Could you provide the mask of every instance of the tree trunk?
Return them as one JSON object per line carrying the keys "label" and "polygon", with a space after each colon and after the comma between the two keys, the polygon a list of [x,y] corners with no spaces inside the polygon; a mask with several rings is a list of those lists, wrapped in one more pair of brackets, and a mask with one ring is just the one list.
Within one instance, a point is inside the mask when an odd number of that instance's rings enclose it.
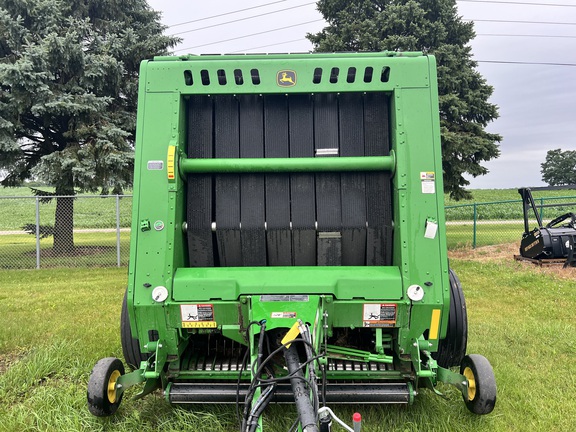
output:
{"label": "tree trunk", "polygon": [[[74,197],[58,197],[56,200],[56,206],[54,232],[54,237],[53,250],[55,255],[70,255],[74,253]],[[59,191],[55,192],[60,195]]]}

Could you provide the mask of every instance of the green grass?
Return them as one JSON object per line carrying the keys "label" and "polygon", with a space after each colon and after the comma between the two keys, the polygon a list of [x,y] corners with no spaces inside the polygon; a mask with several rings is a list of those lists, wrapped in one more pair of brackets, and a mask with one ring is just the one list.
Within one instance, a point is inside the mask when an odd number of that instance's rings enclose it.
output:
{"label": "green grass", "polygon": [[[3,321],[0,336],[0,415],[2,431],[182,431],[237,431],[234,407],[206,405],[188,409],[171,408],[157,392],[137,402],[126,399],[115,416],[105,419],[93,418],[86,409],[86,386],[90,370],[98,359],[107,356],[121,356],[118,326],[120,306],[126,280],[126,269],[62,269],[34,271],[15,270],[0,272],[0,315]],[[467,298],[470,330],[468,351],[485,355],[493,363],[498,385],[498,401],[494,413],[481,417],[472,415],[465,408],[457,391],[443,385],[448,401],[423,390],[412,407],[335,406],[336,413],[348,420],[355,409],[363,414],[365,431],[476,431],[572,431],[576,415],[576,402],[572,395],[576,382],[576,353],[574,312],[576,305],[573,281],[542,274],[540,269],[514,262],[484,263],[452,259],[451,264],[460,276]],[[266,414],[266,431],[286,431],[293,420],[293,411],[285,406],[273,406]]]}
{"label": "green grass", "polygon": [[[117,243],[116,232],[76,232],[74,236],[74,242],[76,249],[76,253],[65,256],[56,256],[52,255],[53,243],[53,237],[40,239],[40,268],[71,267],[104,267],[117,265]],[[0,269],[29,269],[36,268],[36,237],[28,234],[10,234],[8,235],[0,235]],[[121,265],[128,265],[130,235],[130,231],[120,231],[120,257]]]}

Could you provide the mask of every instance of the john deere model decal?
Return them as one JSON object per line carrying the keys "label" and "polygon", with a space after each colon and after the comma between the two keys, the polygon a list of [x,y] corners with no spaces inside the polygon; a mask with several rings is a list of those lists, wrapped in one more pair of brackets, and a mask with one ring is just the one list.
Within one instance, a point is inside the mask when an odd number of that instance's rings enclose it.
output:
{"label": "john deere model decal", "polygon": [[282,70],[277,73],[277,84],[281,87],[288,87],[295,86],[296,84],[296,72],[291,70]]}

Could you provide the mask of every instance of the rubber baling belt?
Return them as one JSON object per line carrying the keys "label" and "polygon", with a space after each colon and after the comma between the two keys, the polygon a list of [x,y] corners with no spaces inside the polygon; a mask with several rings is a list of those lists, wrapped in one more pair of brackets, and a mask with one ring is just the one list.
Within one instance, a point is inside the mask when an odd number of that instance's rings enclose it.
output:
{"label": "rubber baling belt", "polygon": [[[264,204],[264,176],[257,174],[243,174],[240,179],[241,184],[240,193],[240,216],[241,228],[240,232],[242,256],[242,266],[265,266],[267,262],[266,255],[265,211]],[[240,143],[240,158],[264,158],[263,114],[262,99],[259,95],[239,95]]]}
{"label": "rubber baling belt", "polygon": [[[315,175],[310,173],[291,174],[290,190],[291,196],[291,207],[290,211],[292,224],[293,249],[293,264],[297,266],[316,266],[316,204]],[[289,129],[290,157],[314,157],[314,129],[313,106],[311,95],[305,94],[295,94],[289,96]]]}
{"label": "rubber baling belt", "polygon": [[[286,174],[267,174],[265,178],[266,184],[266,218],[267,228],[266,237],[268,261],[268,266],[289,266],[293,264],[292,247],[292,237],[290,227],[290,176]],[[287,97],[283,95],[266,95],[264,99],[264,110],[265,158],[289,158],[288,112]]]}
{"label": "rubber baling belt", "polygon": [[[240,231],[240,176],[236,174],[223,174],[215,176],[215,219],[217,227],[216,236],[218,248],[219,264],[226,267],[242,265],[242,253]],[[236,158],[240,157],[239,142],[239,132],[238,101],[234,97],[226,96],[216,96],[214,107],[214,142],[216,158]]]}
{"label": "rubber baling belt", "polygon": [[[212,203],[213,188],[212,183],[212,176],[208,175],[188,175],[187,202],[195,204],[187,206],[188,246],[190,267],[209,267],[214,266],[214,258],[213,235],[211,228],[213,214]],[[202,96],[192,96],[188,104],[188,124],[194,126],[188,128],[188,144],[187,157],[192,158],[213,158],[213,147],[212,143],[213,133],[213,112],[212,99]]]}
{"label": "rubber baling belt", "polygon": [[[366,202],[365,173],[341,173],[342,228],[342,265],[366,265]],[[340,156],[365,156],[364,144],[363,101],[362,95],[357,93],[344,93],[339,96],[339,128]]]}
{"label": "rubber baling belt", "polygon": [[[367,265],[391,265],[392,259],[392,198],[389,172],[366,173],[366,196],[370,198],[367,201]],[[389,130],[388,97],[380,93],[366,93],[364,101],[364,123],[366,156],[389,155],[390,146],[389,141]]]}
{"label": "rubber baling belt", "polygon": [[[336,173],[316,173],[316,210],[318,229],[317,256],[317,266],[341,265],[342,261],[341,226],[342,228],[340,174]],[[314,106],[314,139],[316,156],[321,155],[328,150],[334,150],[332,154],[323,157],[338,157],[339,148],[338,133],[338,104],[337,95],[333,93],[320,93],[315,95]]]}

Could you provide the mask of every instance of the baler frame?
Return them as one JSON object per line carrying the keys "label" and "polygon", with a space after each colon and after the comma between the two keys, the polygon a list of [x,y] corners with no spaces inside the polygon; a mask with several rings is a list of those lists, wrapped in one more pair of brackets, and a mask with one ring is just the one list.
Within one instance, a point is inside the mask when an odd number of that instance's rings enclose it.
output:
{"label": "baler frame", "polygon": [[[255,417],[261,427],[261,408],[274,397],[259,388],[262,383],[274,383],[278,401],[285,400],[288,389],[278,381],[291,381],[303,430],[318,430],[318,376],[340,404],[355,390],[339,380],[356,380],[374,392],[370,394],[356,386],[357,403],[411,403],[422,386],[436,391],[438,381],[459,387],[470,411],[484,414],[492,411],[496,399],[495,380],[489,363],[481,356],[465,356],[467,329],[464,298],[458,279],[448,267],[446,244],[435,58],[421,53],[375,53],[158,57],[141,66],[129,282],[123,310],[123,348],[127,362],[136,369],[126,375],[115,359],[107,358],[96,364],[89,385],[88,406],[95,415],[110,415],[118,408],[124,389],[145,382],[141,396],[161,387],[171,403],[232,402],[231,394],[245,391],[247,413],[244,430],[253,430]],[[295,211],[306,210],[298,189],[286,190],[287,183],[312,192],[316,200],[316,220],[303,225]],[[287,371],[268,365],[267,378],[261,377],[263,356],[271,359],[276,351],[284,352]],[[245,353],[249,359],[215,369],[219,353]],[[249,187],[243,208],[235,191],[245,183]],[[308,133],[314,150],[302,150],[302,133]],[[304,382],[313,398],[298,398]],[[305,244],[311,237],[313,253],[295,246]],[[288,208],[287,219],[272,203]],[[216,395],[207,384],[221,383]],[[334,225],[330,212],[342,217]],[[277,200],[275,194],[288,196],[288,201]],[[449,368],[462,364],[460,374]],[[244,243],[268,248],[244,248]],[[253,219],[256,211],[267,219]],[[282,125],[290,117],[290,129]]]}

